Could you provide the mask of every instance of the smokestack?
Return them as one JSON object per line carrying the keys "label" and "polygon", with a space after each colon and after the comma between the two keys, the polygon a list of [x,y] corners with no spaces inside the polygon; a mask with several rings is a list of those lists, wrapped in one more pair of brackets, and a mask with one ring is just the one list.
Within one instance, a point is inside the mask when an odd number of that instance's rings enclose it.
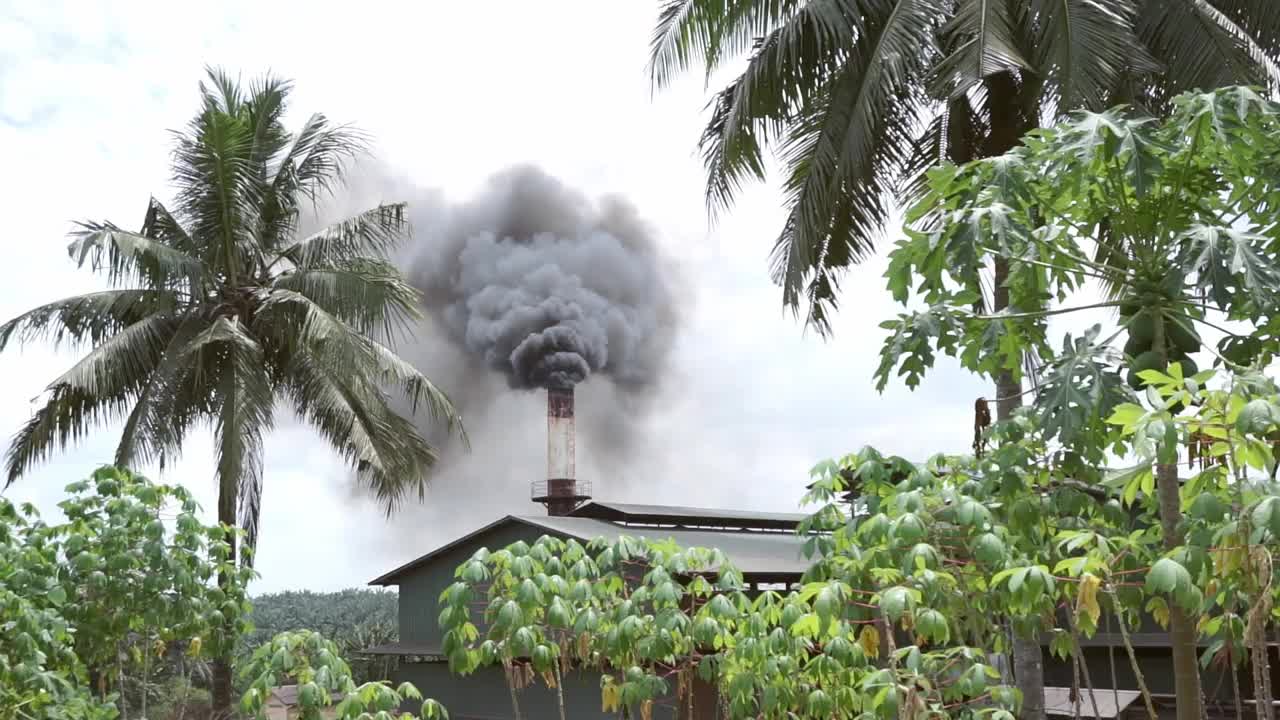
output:
{"label": "smokestack", "polygon": [[561,516],[569,514],[583,501],[589,499],[589,485],[577,483],[575,469],[575,442],[574,391],[572,386],[564,387],[552,387],[547,389],[547,475],[545,481],[535,481],[533,485],[533,500],[545,505],[550,516]]}

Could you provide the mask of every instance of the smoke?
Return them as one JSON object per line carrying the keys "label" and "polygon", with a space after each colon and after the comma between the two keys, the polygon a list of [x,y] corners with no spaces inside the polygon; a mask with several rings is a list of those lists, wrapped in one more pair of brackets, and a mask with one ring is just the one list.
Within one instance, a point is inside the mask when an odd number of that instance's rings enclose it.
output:
{"label": "smoke", "polygon": [[656,241],[633,207],[619,197],[605,197],[595,203],[535,167],[521,165],[493,176],[476,199],[447,211],[439,224],[419,229],[407,275],[423,291],[429,312],[439,320],[453,342],[505,377],[512,388],[572,387],[593,374],[603,374],[620,387],[637,391],[658,382],[670,350],[676,322],[676,301]]}
{"label": "smoke", "polygon": [[[420,550],[506,514],[541,513],[529,500],[530,482],[546,478],[546,400],[538,388],[584,381],[576,397],[578,478],[593,483],[596,494],[604,498],[649,500],[664,439],[656,408],[667,408],[668,390],[681,382],[670,361],[681,318],[687,316],[693,301],[678,267],[663,254],[656,235],[629,203],[618,197],[590,199],[536,168],[518,166],[496,174],[468,199],[450,204],[439,190],[424,187],[377,164],[353,167],[345,193],[322,210],[327,222],[384,202],[406,201],[414,234],[394,261],[423,295],[424,318],[409,334],[395,339],[394,349],[449,394],[461,413],[473,448],[468,452],[425,417],[416,417],[420,432],[441,451],[423,502],[407,502],[390,518],[387,530],[362,538],[374,553],[404,553],[405,543]],[[351,481],[349,500],[367,507],[371,517],[381,517],[377,504]]]}

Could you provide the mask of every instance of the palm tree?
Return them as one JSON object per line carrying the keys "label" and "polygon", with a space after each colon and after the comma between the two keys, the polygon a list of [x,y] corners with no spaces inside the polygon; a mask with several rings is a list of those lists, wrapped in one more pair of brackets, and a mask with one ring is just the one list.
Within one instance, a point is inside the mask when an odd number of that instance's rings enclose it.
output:
{"label": "palm tree", "polygon": [[805,310],[809,321],[824,332],[837,301],[839,272],[871,255],[893,212],[919,190],[919,176],[941,158],[961,161],[1003,153],[1027,130],[1079,108],[1101,110],[1124,101],[1161,115],[1172,96],[1189,89],[1280,82],[1280,18],[1268,0],[664,0],[651,44],[650,71],[658,89],[698,64],[710,75],[746,54],[745,65],[712,99],[710,118],[699,143],[707,173],[706,198],[712,213],[728,208],[744,182],[766,178],[765,150],[774,148],[781,159],[788,215],[777,237],[771,264],[789,307]]}
{"label": "palm tree", "polygon": [[[403,204],[379,205],[305,237],[299,237],[300,209],[339,188],[344,163],[365,149],[362,135],[315,113],[293,134],[281,124],[291,83],[267,76],[243,91],[235,79],[211,69],[200,87],[203,106],[184,131],[176,132],[171,171],[175,190],[172,209],[152,197],[139,232],[129,232],[109,222],[80,222],[68,249],[74,262],[105,274],[110,289],[60,300],[36,308],[0,325],[0,351],[13,342],[64,341],[92,347],[86,356],[48,385],[46,402],[16,434],[6,456],[8,485],[56,450],[82,438],[97,424],[124,421],[114,460],[122,466],[173,460],[190,432],[204,422],[214,429],[219,521],[245,530],[238,549],[232,539],[232,556],[247,564],[259,533],[263,442],[272,427],[277,401],[284,400],[357,469],[357,476],[390,510],[412,491],[422,492],[436,454],[410,420],[393,409],[390,389],[406,397],[411,406],[461,432],[457,414],[447,396],[385,344],[417,317],[419,296],[386,258],[407,230]],[[225,658],[215,667],[214,710],[230,709],[230,673]]]}
{"label": "palm tree", "polygon": [[[1185,90],[1243,84],[1280,85],[1280,15],[1268,0],[664,0],[652,39],[650,69],[657,88],[700,63],[708,76],[745,54],[746,66],[712,99],[710,118],[699,143],[707,173],[706,198],[712,213],[726,209],[744,182],[766,177],[765,149],[776,148],[782,164],[788,214],[776,239],[771,263],[786,306],[805,311],[807,322],[826,334],[837,299],[840,273],[870,255],[896,209],[920,197],[924,171],[943,158],[958,163],[1005,153],[1028,130],[1079,108],[1098,110],[1122,102],[1162,115],[1172,97]],[[1026,699],[1024,717],[1043,718],[1041,653],[1038,639],[1021,634],[1015,641],[1015,672]],[[1020,380],[1010,371],[996,376],[997,420],[1009,419],[1021,400]],[[995,311],[1008,307],[1005,264],[998,260],[993,267],[990,302]],[[1199,717],[1199,688],[1186,687],[1179,699],[1179,718]],[[1194,644],[1174,646],[1175,664],[1187,672],[1195,668]]]}

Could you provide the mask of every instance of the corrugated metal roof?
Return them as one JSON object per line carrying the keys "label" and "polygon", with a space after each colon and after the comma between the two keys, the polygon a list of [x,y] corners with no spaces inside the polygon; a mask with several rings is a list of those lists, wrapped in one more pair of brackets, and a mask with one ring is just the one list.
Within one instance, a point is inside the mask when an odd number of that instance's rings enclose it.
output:
{"label": "corrugated metal roof", "polygon": [[442,656],[443,652],[439,646],[422,643],[400,642],[392,642],[363,649],[358,651],[360,654],[377,655],[410,656]]}
{"label": "corrugated metal roof", "polygon": [[727,530],[626,526],[593,518],[544,516],[508,516],[442,546],[371,581],[371,585],[395,585],[404,573],[430,563],[433,558],[466,542],[481,540],[483,535],[506,523],[522,523],[559,536],[587,542],[598,537],[614,540],[623,535],[654,540],[672,539],[682,547],[719,548],[743,574],[766,576],[798,576],[810,566],[800,554],[804,539],[790,532],[775,532],[732,529]]}
{"label": "corrugated metal roof", "polygon": [[716,509],[679,506],[638,504],[602,501],[592,501],[571,512],[572,517],[586,517],[621,522],[652,522],[668,524],[732,527],[755,527],[779,529],[793,529],[806,518],[806,514]]}
{"label": "corrugated metal roof", "polygon": [[800,551],[805,539],[792,533],[739,530],[703,530],[679,528],[633,527],[582,517],[520,516],[518,520],[585,541],[600,537],[614,540],[622,536],[660,540],[671,539],[682,547],[703,547],[720,549],[741,572],[749,574],[801,574],[812,564],[804,559]]}

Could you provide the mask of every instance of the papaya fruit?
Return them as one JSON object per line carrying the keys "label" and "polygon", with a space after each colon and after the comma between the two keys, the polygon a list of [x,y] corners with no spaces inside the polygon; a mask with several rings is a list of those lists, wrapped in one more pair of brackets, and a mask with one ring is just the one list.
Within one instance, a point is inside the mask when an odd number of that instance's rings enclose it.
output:
{"label": "papaya fruit", "polygon": [[1124,347],[1124,353],[1130,357],[1135,357],[1149,349],[1150,347],[1149,343],[1143,343],[1140,338],[1136,337],[1131,334]]}
{"label": "papaya fruit", "polygon": [[1136,389],[1141,389],[1145,386],[1144,382],[1138,375],[1139,372],[1151,369],[1164,370],[1161,355],[1157,352],[1148,350],[1136,356],[1131,366],[1127,376],[1127,380],[1130,386]]}
{"label": "papaya fruit", "polygon": [[1129,321],[1128,328],[1129,337],[1137,351],[1129,354],[1135,355],[1140,353],[1144,350],[1150,349],[1154,341],[1156,318],[1145,312],[1139,312]]}
{"label": "papaya fruit", "polygon": [[1171,362],[1175,362],[1179,364],[1184,378],[1192,376],[1199,372],[1198,364],[1190,357],[1185,355],[1179,357],[1171,358]]}
{"label": "papaya fruit", "polygon": [[1173,316],[1166,316],[1164,324],[1166,340],[1171,351],[1183,354],[1196,353],[1200,348],[1201,343],[1192,320],[1183,314]]}

